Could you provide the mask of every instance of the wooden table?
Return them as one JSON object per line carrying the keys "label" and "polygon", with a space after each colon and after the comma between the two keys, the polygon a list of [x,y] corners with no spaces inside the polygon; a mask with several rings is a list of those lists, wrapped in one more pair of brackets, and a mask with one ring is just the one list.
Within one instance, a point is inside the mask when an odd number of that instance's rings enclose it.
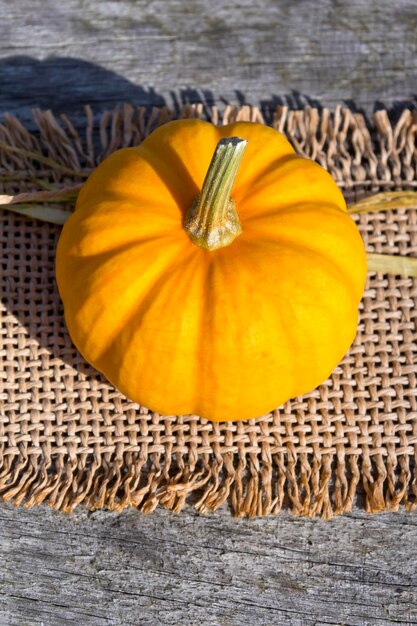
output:
{"label": "wooden table", "polygon": [[[417,516],[403,512],[368,516],[358,506],[353,514],[330,522],[293,518],[284,512],[277,518],[234,521],[226,508],[205,519],[188,510],[177,516],[160,509],[148,518],[132,510],[119,515],[103,512],[90,514],[82,509],[69,517],[42,507],[28,511],[1,504],[0,509],[0,626],[133,625],[293,625],[307,626],[327,624],[362,625],[417,624]],[[167,104],[198,101],[219,105],[249,103],[267,108],[283,102],[298,107],[309,103],[332,107],[340,101],[371,114],[381,104],[396,109],[415,103],[417,90],[417,6],[415,0],[379,1],[353,0],[345,3],[334,0],[276,1],[229,0],[106,1],[0,0],[0,110],[16,114],[28,124],[33,105],[67,113],[77,125],[82,122],[82,104],[91,103],[96,112],[120,102]]]}

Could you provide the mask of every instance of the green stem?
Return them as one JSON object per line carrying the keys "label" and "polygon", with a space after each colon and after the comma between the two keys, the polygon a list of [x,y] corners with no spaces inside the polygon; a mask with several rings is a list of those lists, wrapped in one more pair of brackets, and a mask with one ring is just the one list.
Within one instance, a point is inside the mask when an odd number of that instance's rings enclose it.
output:
{"label": "green stem", "polygon": [[237,137],[231,137],[219,141],[207,172],[200,195],[186,214],[184,226],[191,239],[198,245],[210,251],[229,245],[241,232],[241,225],[234,201],[231,197],[231,193],[247,142]]}

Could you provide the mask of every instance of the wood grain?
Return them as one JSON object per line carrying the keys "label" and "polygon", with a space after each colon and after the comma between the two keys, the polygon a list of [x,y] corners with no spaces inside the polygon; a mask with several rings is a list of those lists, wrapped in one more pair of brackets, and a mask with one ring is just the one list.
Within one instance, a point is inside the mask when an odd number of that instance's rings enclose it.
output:
{"label": "wood grain", "polygon": [[417,8],[414,0],[350,0],[299,0],[292,2],[238,0],[206,2],[202,0],[138,0],[98,1],[68,0],[64,3],[48,0],[0,1],[0,111],[8,110],[28,120],[31,107],[38,106],[78,116],[83,104],[90,103],[98,110],[125,101],[141,104],[177,103],[202,100],[208,103],[250,103],[267,109],[283,102],[297,108],[308,103],[330,106],[343,102],[370,113],[382,103],[391,107],[415,103],[417,90]]}
{"label": "wood grain", "polygon": [[170,625],[193,626],[203,625],[236,626],[249,623],[259,626],[315,626],[327,624],[359,626],[382,626],[417,623],[417,568],[415,557],[417,518],[413,515],[385,514],[373,517],[357,512],[330,522],[281,516],[248,521],[231,519],[225,510],[204,519],[189,511],[179,516],[160,510],[148,517],[131,510],[119,515],[102,512],[88,514],[82,509],[70,517],[43,507],[28,511],[4,505],[0,507],[0,623],[9,625],[62,626],[83,624],[87,626]]}

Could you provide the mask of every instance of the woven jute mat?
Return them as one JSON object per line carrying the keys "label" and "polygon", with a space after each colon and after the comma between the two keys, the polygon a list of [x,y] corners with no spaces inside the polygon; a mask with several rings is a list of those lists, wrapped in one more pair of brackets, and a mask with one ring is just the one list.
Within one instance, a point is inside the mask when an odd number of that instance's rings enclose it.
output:
{"label": "woven jute mat", "polygon": [[[411,510],[417,503],[416,459],[417,455],[416,320],[417,283],[412,278],[369,273],[355,343],[330,378],[317,389],[256,420],[215,424],[194,415],[164,416],[146,410],[121,395],[81,358],[69,339],[54,279],[54,254],[60,228],[1,210],[1,218],[0,435],[0,497],[28,507],[43,502],[68,512],[81,503],[91,508],[121,509],[130,505],[151,513],[159,504],[179,512],[188,500],[203,514],[228,502],[235,516],[277,514],[283,506],[297,514],[329,516],[350,511],[358,492],[362,493],[367,511],[396,510],[401,503]],[[4,195],[80,183],[101,159],[120,147],[137,144],[156,126],[178,116],[209,118],[216,125],[240,119],[264,122],[257,108],[206,109],[196,104],[176,113],[164,108],[150,111],[126,105],[96,118],[87,107],[85,128],[76,130],[65,116],[57,119],[49,112],[36,110],[33,114],[38,130],[32,134],[15,119],[5,116],[0,129],[0,180]],[[416,151],[417,112],[406,110],[395,121],[382,109],[369,121],[345,108],[293,111],[281,106],[268,122],[285,134],[299,153],[312,158],[328,169],[350,200],[381,190],[417,188]],[[355,216],[369,252],[417,256],[417,211],[399,210]]]}

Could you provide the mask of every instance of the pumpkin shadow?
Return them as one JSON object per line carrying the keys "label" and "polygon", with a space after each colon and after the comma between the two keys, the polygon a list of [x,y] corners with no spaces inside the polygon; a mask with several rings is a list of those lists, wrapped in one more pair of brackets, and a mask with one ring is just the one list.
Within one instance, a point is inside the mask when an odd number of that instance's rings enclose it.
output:
{"label": "pumpkin shadow", "polygon": [[203,110],[209,112],[209,108],[217,102],[212,90],[187,86],[176,91],[168,91],[163,95],[150,86],[145,87],[132,82],[120,75],[97,65],[79,58],[57,57],[40,60],[24,55],[16,55],[0,60],[0,112],[7,112],[18,117],[21,122],[30,130],[36,130],[32,114],[32,108],[49,109],[55,114],[66,114],[76,128],[84,127],[85,123],[84,107],[89,104],[97,117],[103,112],[125,103],[148,108],[167,106],[178,112],[184,105],[203,103]]}
{"label": "pumpkin shadow", "polygon": [[104,380],[93,367],[88,364],[73,345],[66,328],[62,303],[59,296],[55,280],[55,252],[60,232],[60,227],[45,223],[40,223],[4,210],[0,215],[1,229],[3,234],[2,267],[0,286],[2,305],[5,311],[3,325],[11,334],[20,336],[19,346],[13,343],[13,360],[19,360],[19,352],[25,356],[20,364],[23,371],[32,361],[42,368],[50,364],[46,375],[58,377],[77,373],[86,376]]}
{"label": "pumpkin shadow", "polygon": [[[36,135],[38,130],[32,114],[33,109],[51,110],[55,115],[65,114],[77,130],[85,129],[86,120],[84,107],[89,104],[93,110],[95,126],[93,141],[97,147],[100,143],[98,122],[103,112],[128,102],[135,107],[144,107],[149,114],[153,108],[167,105],[166,98],[152,88],[134,84],[120,75],[89,62],[75,58],[56,57],[41,61],[27,56],[19,55],[0,60],[0,82],[5,88],[0,91],[0,111],[12,114],[31,132]],[[65,326],[63,310],[55,282],[55,249],[61,228],[3,211],[1,215],[3,238],[3,270],[0,277],[1,301],[8,314],[18,319],[23,332],[28,333],[32,345],[37,345],[41,354],[47,353],[83,374],[103,379],[81,356],[72,344]],[[183,105],[202,102],[207,109],[214,103],[214,95],[208,90],[194,89],[189,87],[170,93],[170,108],[179,111]],[[169,157],[174,164],[175,170],[196,197],[200,193],[181,158],[171,150]],[[169,176],[159,171],[161,179],[176,200],[176,188]],[[17,193],[19,189],[11,190],[7,187],[2,193]]]}
{"label": "pumpkin shadow", "polygon": [[[6,326],[25,337],[24,343],[30,355],[45,359],[47,354],[53,360],[58,359],[79,373],[104,380],[81,356],[72,344],[66,329],[62,307],[55,283],[55,249],[60,229],[48,224],[43,224],[3,211],[0,217],[2,222],[2,268],[0,283],[2,304],[6,311]],[[31,57],[19,55],[3,59],[0,63],[0,82],[4,88],[0,91],[0,110],[15,115],[28,130],[36,134],[37,128],[32,115],[32,108],[48,109],[57,115],[65,113],[76,128],[85,127],[85,105],[91,105],[96,119],[103,111],[125,102],[148,108],[165,105],[165,99],[152,89],[136,85],[115,73],[80,59],[56,57],[40,61]],[[17,318],[19,325],[18,331],[11,318]],[[2,193],[15,193],[7,189]]]}
{"label": "pumpkin shadow", "polygon": [[40,61],[31,57],[20,55],[11,57],[0,61],[0,84],[4,87],[0,92],[0,111],[7,111],[16,116],[31,130],[36,130],[31,112],[33,108],[49,109],[55,114],[65,113],[76,127],[85,125],[84,107],[89,104],[96,115],[119,104],[129,102],[137,106],[144,106],[149,108],[166,104],[165,98],[151,87],[147,88],[134,84],[120,75],[94,64],[77,58],[56,57]]}

